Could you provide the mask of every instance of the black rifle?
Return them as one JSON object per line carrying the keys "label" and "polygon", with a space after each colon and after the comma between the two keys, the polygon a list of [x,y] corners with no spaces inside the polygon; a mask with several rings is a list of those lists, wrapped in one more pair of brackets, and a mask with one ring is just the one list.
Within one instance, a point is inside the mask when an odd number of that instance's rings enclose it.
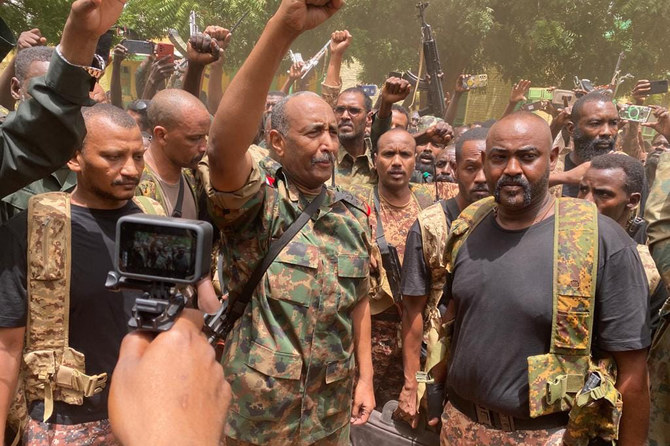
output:
{"label": "black rifle", "polygon": [[373,199],[375,207],[377,226],[376,240],[382,258],[382,262],[393,297],[395,303],[400,303],[402,299],[401,284],[401,265],[398,253],[396,247],[388,243],[385,237],[381,220],[381,213],[378,190],[375,186],[374,191]]}
{"label": "black rifle", "polygon": [[426,66],[427,79],[422,79],[410,72],[405,73],[403,77],[411,83],[414,88],[427,91],[428,95],[428,106],[418,112],[421,116],[432,115],[444,119],[445,111],[445,106],[444,102],[445,98],[441,81],[443,74],[436,42],[433,35],[431,26],[425,22],[424,10],[430,5],[426,2],[421,2],[416,5],[419,10],[419,17],[421,20],[422,31],[423,53]]}

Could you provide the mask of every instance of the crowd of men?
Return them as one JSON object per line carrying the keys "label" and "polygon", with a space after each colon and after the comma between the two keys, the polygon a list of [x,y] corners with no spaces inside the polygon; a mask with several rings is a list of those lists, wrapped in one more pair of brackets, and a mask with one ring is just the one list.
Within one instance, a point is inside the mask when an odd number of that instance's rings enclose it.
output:
{"label": "crowd of men", "polygon": [[[670,445],[670,202],[670,113],[654,105],[654,122],[641,124],[622,120],[611,90],[579,91],[572,107],[546,107],[549,118],[518,109],[531,81],[515,83],[506,112],[485,122],[452,126],[464,88],[461,75],[443,116],[419,116],[398,104],[412,93],[410,82],[396,76],[385,80],[375,103],[361,87],[342,89],[341,65],[353,37],[346,29],[332,32],[326,75],[318,94],[301,85],[302,64],[294,64],[281,91],[269,91],[295,38],[324,23],[343,6],[343,1],[283,0],[225,92],[221,86],[226,48],[234,35],[214,24],[189,39],[184,73],[166,58],[148,58],[138,70],[136,100],[123,104],[119,71],[128,49],[118,45],[109,57],[95,54],[97,43],[121,14],[125,0],[76,0],[58,45],[52,48],[37,28],[20,33],[13,58],[0,77],[0,104],[8,110],[0,129],[0,434],[4,444],[45,445],[187,444],[210,445],[335,445],[387,443],[395,434],[414,444],[467,445]],[[138,213],[208,221],[217,228],[211,271],[190,287],[187,306],[170,329],[160,334],[128,330],[139,290],[114,291],[106,286],[107,273],[114,270],[118,219]],[[177,236],[137,241],[132,254],[149,269],[187,270],[193,256]],[[235,321],[218,357],[203,333],[203,313],[216,313],[228,301],[227,314]],[[639,80],[628,98],[640,106],[649,97],[649,80]],[[109,93],[98,83],[108,62],[114,68]],[[204,69],[210,70],[209,95],[200,100]],[[643,141],[642,126],[656,131],[650,142]],[[379,434],[378,421],[393,427]]]}

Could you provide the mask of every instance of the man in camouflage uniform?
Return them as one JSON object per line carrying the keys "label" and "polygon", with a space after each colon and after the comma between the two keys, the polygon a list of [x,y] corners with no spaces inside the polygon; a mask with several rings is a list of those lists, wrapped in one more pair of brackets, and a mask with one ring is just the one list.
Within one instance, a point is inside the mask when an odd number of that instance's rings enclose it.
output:
{"label": "man in camouflage uniform", "polygon": [[[31,196],[52,191],[71,191],[76,184],[76,175],[67,166],[63,166],[43,179],[34,182],[14,193],[3,197],[0,206],[0,223],[6,221],[28,207],[28,201]],[[13,61],[15,65],[15,76],[12,80],[11,95],[19,104],[31,97],[28,91],[28,86],[32,78],[46,76],[54,51],[52,47],[37,46],[25,49],[19,52]]]}
{"label": "man in camouflage uniform", "polygon": [[[379,214],[376,210],[375,197],[375,188],[361,185],[349,187],[350,191],[359,196],[373,208],[370,219],[372,230],[372,240],[378,240],[377,221],[380,217],[386,243],[396,248],[401,265],[404,257],[407,233],[421,210],[434,203],[435,190],[429,185],[410,184],[409,180],[414,168],[414,158],[415,144],[412,135],[402,129],[394,129],[385,133],[379,140],[377,153],[375,157],[375,166],[379,179],[376,189],[378,196]],[[389,272],[382,268],[381,286],[371,298],[372,322],[372,359],[376,377],[374,385],[377,410],[381,410],[386,402],[397,398],[403,383],[403,375],[401,349],[398,341],[401,317],[400,308],[400,295],[394,296],[389,281]],[[381,265],[381,258],[376,259]]]}
{"label": "man in camouflage uniform", "polygon": [[173,216],[178,199],[180,187],[183,191],[183,200],[178,216],[191,219],[198,219],[198,188],[191,169],[195,168],[205,152],[210,124],[210,115],[202,103],[196,97],[183,90],[167,89],[161,91],[154,96],[148,109],[148,117],[153,133],[150,145],[145,154],[145,165],[141,180],[137,190],[137,195],[143,195],[157,200],[169,214]]}
{"label": "man in camouflage uniform", "polygon": [[[557,150],[551,148],[551,132],[542,118],[527,112],[517,112],[502,119],[492,127],[488,135],[484,163],[484,170],[489,188],[493,191],[496,207],[489,200],[485,203],[490,212],[481,215],[480,223],[470,229],[455,258],[448,257],[448,267],[452,275],[450,287],[455,318],[449,358],[447,385],[448,401],[442,417],[441,443],[445,445],[498,445],[502,444],[561,445],[569,415],[559,410],[530,418],[530,401],[537,401],[536,395],[530,395],[529,365],[531,358],[546,357],[552,335],[553,305],[552,301],[554,249],[555,198],[548,193],[548,179],[551,166],[556,160]],[[597,279],[595,286],[595,307],[591,353],[596,358],[604,351],[612,357],[617,367],[616,387],[624,400],[618,435],[620,444],[644,444],[647,434],[649,404],[646,362],[646,349],[650,343],[648,320],[648,287],[634,241],[610,218],[597,216]],[[460,236],[453,228],[463,223],[462,217],[453,223],[451,237]],[[581,202],[574,201],[574,207],[587,207]],[[560,259],[559,263],[565,265],[570,259]],[[481,207],[484,200],[471,205]]]}
{"label": "man in camouflage uniform", "polygon": [[[0,382],[0,437],[3,432],[8,407],[15,394],[20,368],[28,404],[29,419],[23,434],[23,445],[75,444],[116,445],[107,418],[108,387],[92,394],[78,394],[79,404],[68,398],[74,398],[59,378],[66,360],[46,361],[41,370],[35,358],[34,345],[52,345],[58,359],[60,342],[82,354],[83,371],[90,376],[94,388],[99,385],[99,375],[106,374],[111,377],[121,342],[128,330],[127,323],[132,305],[138,293],[123,291],[121,295],[106,289],[104,285],[107,274],[113,267],[115,228],[119,217],[142,212],[131,200],[143,166],[143,142],[138,126],[126,112],[113,106],[100,104],[83,111],[88,133],[84,145],[67,165],[77,173],[78,186],[67,199],[71,204],[69,210],[58,207],[49,218],[42,240],[35,236],[33,227],[44,223],[29,219],[26,210],[9,221],[0,232],[3,248],[0,263],[3,271],[0,302],[3,311],[0,319]],[[68,314],[50,326],[34,314],[58,314],[59,307]],[[58,237],[59,228],[71,226],[71,233],[64,236],[71,243],[66,255]],[[41,200],[42,207],[66,206],[50,196],[38,195],[31,200]],[[40,305],[46,298],[36,291],[48,287],[47,293],[64,297]],[[45,371],[57,366],[55,376],[37,374],[36,369]],[[40,244],[48,251],[47,258],[40,262]],[[24,354],[21,362],[25,333],[30,333]],[[36,279],[50,285],[40,288],[35,283]],[[73,383],[78,374],[71,370]],[[60,225],[64,218],[70,225]],[[53,393],[46,391],[47,384]]]}
{"label": "man in camouflage uniform", "polygon": [[[649,439],[650,446],[658,446],[670,444],[670,331],[668,327],[670,323],[670,299],[659,312],[660,324],[655,335],[653,343],[649,353],[649,364],[651,404]],[[670,193],[670,153],[663,153],[659,157],[655,180],[649,194],[645,211],[645,218],[648,223],[649,248],[663,280],[666,284],[670,283],[670,206],[668,202],[668,197]],[[657,122],[648,124],[667,139],[670,139],[670,117],[667,110],[659,108],[655,112]]]}
{"label": "man in camouflage uniform", "polygon": [[[247,151],[255,136],[268,89],[282,59],[294,39],[304,31],[318,25],[337,11],[343,2],[332,1],[324,5],[309,1],[284,0],[226,91],[211,127],[207,166],[202,169],[210,203],[210,213],[222,232],[225,276],[232,300],[239,298],[245,283],[269,250],[270,242],[280,236],[315,196],[325,197],[318,211],[279,254],[265,274],[227,340],[222,362],[225,375],[231,385],[233,396],[225,430],[227,445],[254,444],[265,445],[302,444],[348,445],[349,425],[365,423],[375,405],[372,384],[369,290],[370,258],[370,237],[367,206],[336,189],[322,189],[330,177],[338,144],[336,120],[331,107],[315,94],[306,92],[283,99],[273,107],[270,141],[282,167],[271,181]],[[355,364],[359,372],[355,392],[353,386]]]}
{"label": "man in camouflage uniform", "polygon": [[[371,112],[372,102],[362,89],[356,87],[347,89],[338,96],[334,109],[338,122],[338,135],[340,144],[336,162],[335,181],[337,185],[367,184],[372,185],[377,183],[377,174],[374,168],[374,155],[379,137],[391,127],[393,104],[406,98],[410,91],[410,85],[408,81],[394,77],[387,79],[382,89],[379,109],[373,115]],[[370,137],[365,137],[366,126],[371,126]]]}
{"label": "man in camouflage uniform", "polygon": [[[483,173],[481,154],[485,151],[488,128],[477,128],[468,131],[458,138],[455,147],[455,158],[452,169],[459,188],[456,196],[448,199],[443,199],[421,213],[418,220],[414,222],[407,236],[406,247],[407,256],[402,271],[403,315],[403,349],[404,383],[399,398],[399,408],[397,414],[401,419],[406,419],[413,428],[417,426],[419,413],[418,400],[419,388],[416,375],[420,368],[420,351],[424,328],[423,315],[429,298],[443,300],[442,292],[446,284],[446,275],[443,264],[437,261],[440,257],[439,253],[445,249],[446,236],[453,220],[457,218],[461,211],[472,203],[489,195],[489,190]],[[443,237],[440,242],[424,245],[424,233],[442,225]],[[431,407],[429,425],[434,426],[439,420],[436,410]],[[435,378],[439,384],[437,390],[443,387],[444,376]],[[436,233],[433,239],[440,240]],[[441,305],[446,305],[446,299]]]}

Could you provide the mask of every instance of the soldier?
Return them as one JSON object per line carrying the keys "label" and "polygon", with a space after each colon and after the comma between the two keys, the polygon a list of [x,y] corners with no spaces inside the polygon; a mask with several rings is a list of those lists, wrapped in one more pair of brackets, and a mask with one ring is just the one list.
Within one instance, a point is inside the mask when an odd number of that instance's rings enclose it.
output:
{"label": "soldier", "polygon": [[102,76],[102,66],[90,67],[99,37],[106,32],[121,14],[125,0],[105,0],[98,2],[81,0],[74,2],[59,45],[46,77],[33,83],[29,91],[32,98],[20,105],[16,112],[9,115],[0,128],[0,143],[2,147],[0,154],[0,198],[5,196],[49,174],[65,164],[85,137],[85,127],[80,113],[81,105],[91,105],[88,93],[93,87],[94,80]]}
{"label": "soldier", "polygon": [[[457,141],[455,148],[455,160],[452,167],[458,187],[458,193],[455,197],[440,201],[421,213],[410,229],[406,243],[406,260],[403,265],[402,276],[403,310],[402,316],[404,383],[399,399],[398,417],[408,421],[413,428],[417,428],[419,411],[418,403],[421,392],[415,376],[420,367],[420,349],[424,330],[422,315],[429,299],[437,301],[442,299],[446,276],[440,254],[445,248],[447,234],[453,220],[457,218],[461,211],[474,202],[490,195],[482,169],[482,154],[486,147],[487,128],[475,128],[464,133]],[[435,426],[438,422],[442,406],[441,385],[437,387],[437,401],[430,401],[428,425]],[[434,242],[424,244],[424,240]]]}
{"label": "soldier", "polygon": [[[350,424],[364,424],[375,405],[372,383],[369,289],[370,255],[369,208],[346,193],[323,186],[331,176],[338,144],[336,120],[331,107],[314,93],[302,92],[279,101],[272,110],[270,142],[282,168],[270,179],[248,153],[263,112],[266,95],[274,74],[291,43],[303,32],[322,23],[344,4],[335,0],[327,2],[284,0],[226,91],[211,126],[208,164],[202,163],[212,216],[222,232],[225,277],[233,308],[239,308],[239,317],[227,339],[222,363],[232,391],[232,401],[225,429],[227,445],[248,444],[270,445],[297,444],[348,445]],[[298,231],[266,270],[257,267],[299,216],[309,217]],[[243,287],[255,271],[264,275],[252,293],[242,296]],[[353,386],[355,364],[359,373],[355,392]]]}
{"label": "soldier", "polygon": [[[670,298],[659,313],[660,324],[655,335],[653,343],[649,353],[649,364],[651,403],[649,442],[650,446],[658,446],[670,444],[670,421],[668,417],[670,404],[670,348]],[[670,176],[670,154],[664,153],[659,156],[656,174],[656,179],[650,191],[645,212],[645,218],[648,223],[649,248],[662,278],[666,285],[670,282],[670,228],[668,224],[670,216],[670,211],[668,199]],[[670,117],[666,109],[658,107],[653,111],[658,121],[645,125],[653,128],[667,140],[670,139]]]}
{"label": "soldier", "polygon": [[[618,438],[619,444],[643,444],[647,437],[649,405],[646,352],[651,340],[648,322],[648,287],[634,241],[611,219],[598,215],[595,206],[582,200],[556,199],[547,192],[550,167],[556,161],[557,149],[551,150],[551,130],[541,117],[520,111],[503,118],[489,130],[483,166],[488,186],[495,196],[472,204],[453,223],[446,250],[446,266],[451,275],[451,306],[455,314],[447,380],[448,401],[442,417],[441,443],[446,444],[514,444],[535,445],[584,444],[597,437],[609,442]],[[616,381],[611,367],[616,366]]]}
{"label": "soldier", "polygon": [[[26,208],[30,197],[34,195],[51,191],[71,191],[76,184],[76,175],[64,165],[57,170],[44,178],[27,185],[17,192],[3,197],[0,206],[0,223],[6,221]],[[24,49],[18,53],[14,60],[15,68],[15,75],[11,83],[11,96],[20,103],[27,100],[31,97],[28,91],[28,85],[33,78],[45,76],[49,68],[54,52],[54,48],[42,46],[37,46]]]}
{"label": "soldier", "polygon": [[[393,104],[406,98],[410,91],[410,85],[408,81],[394,77],[387,79],[382,89],[380,107],[376,113],[371,114],[372,102],[362,89],[357,87],[346,89],[339,95],[334,109],[338,122],[338,135],[340,146],[337,156],[336,176],[335,180],[338,185],[365,184],[377,184],[377,174],[374,168],[374,159],[373,153],[376,149],[377,141],[381,135],[391,127]],[[372,126],[370,139],[365,136],[365,131],[367,124]]]}
{"label": "soldier", "polygon": [[198,218],[198,188],[191,169],[195,168],[205,152],[210,123],[210,116],[203,104],[194,96],[183,90],[169,89],[161,91],[155,95],[148,109],[148,116],[153,136],[149,147],[145,153],[145,165],[141,180],[136,193],[159,201],[169,215],[192,219]]}
{"label": "soldier", "polygon": [[[378,151],[375,157],[375,169],[379,178],[378,184],[372,188],[364,186],[351,186],[348,190],[360,196],[369,204],[374,204],[374,209],[371,215],[372,239],[376,240],[379,248],[384,244],[395,247],[397,252],[398,268],[402,265],[408,231],[421,210],[433,204],[435,191],[428,185],[410,184],[409,180],[414,168],[415,143],[413,137],[406,130],[398,128],[388,131],[379,138]],[[387,263],[382,262],[384,266],[380,287],[371,302],[372,320],[372,353],[373,367],[377,377],[374,381],[375,397],[377,408],[380,412],[385,403],[397,397],[402,386],[402,359],[398,336],[401,321],[400,304],[401,298],[399,268],[396,272],[386,270]],[[380,237],[384,238],[380,246]]]}
{"label": "soldier", "polygon": [[[20,369],[25,381],[20,383],[28,402],[29,419],[23,434],[23,445],[62,444],[116,444],[107,419],[107,379],[111,376],[122,339],[128,331],[127,324],[136,293],[125,291],[120,295],[105,288],[105,277],[114,267],[114,243],[117,220],[122,216],[142,212],[132,199],[143,167],[143,146],[141,134],[134,120],[123,109],[101,104],[83,111],[88,133],[84,145],[67,164],[77,175],[77,186],[71,195],[57,192],[32,197],[28,210],[21,213],[7,223],[0,232],[2,246],[0,300],[3,310],[0,322],[0,396],[0,436],[4,431],[9,404],[14,396]],[[25,335],[27,339],[21,362]]]}

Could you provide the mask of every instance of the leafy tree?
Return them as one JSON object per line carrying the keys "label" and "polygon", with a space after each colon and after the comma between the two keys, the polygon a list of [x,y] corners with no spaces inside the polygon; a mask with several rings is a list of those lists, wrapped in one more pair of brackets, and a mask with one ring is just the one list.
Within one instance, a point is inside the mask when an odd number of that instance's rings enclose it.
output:
{"label": "leafy tree", "polygon": [[[507,80],[530,79],[537,85],[571,86],[575,75],[603,84],[610,81],[619,51],[627,51],[622,73],[630,72],[638,78],[662,78],[670,76],[670,47],[661,40],[670,27],[670,2],[654,0],[516,0],[431,0],[425,15],[435,34],[445,75],[445,85],[449,90],[460,72],[478,73],[492,66]],[[363,66],[361,81],[381,83],[389,71],[418,70],[421,41],[420,26],[414,2],[399,1],[349,0],[344,9],[325,25],[300,37],[292,47],[307,58],[317,52],[334,29],[348,29],[355,37],[347,56],[359,59]],[[228,52],[229,64],[238,66],[249,53],[270,16],[276,10],[279,0],[130,0],[119,23],[135,30],[144,38],[154,39],[166,36],[168,28],[176,28],[184,38],[188,35],[188,14],[193,9],[199,14],[201,28],[210,23],[230,27],[246,10],[251,11],[236,33]],[[57,41],[72,0],[7,0],[0,13],[16,32],[38,26],[51,43]]]}

